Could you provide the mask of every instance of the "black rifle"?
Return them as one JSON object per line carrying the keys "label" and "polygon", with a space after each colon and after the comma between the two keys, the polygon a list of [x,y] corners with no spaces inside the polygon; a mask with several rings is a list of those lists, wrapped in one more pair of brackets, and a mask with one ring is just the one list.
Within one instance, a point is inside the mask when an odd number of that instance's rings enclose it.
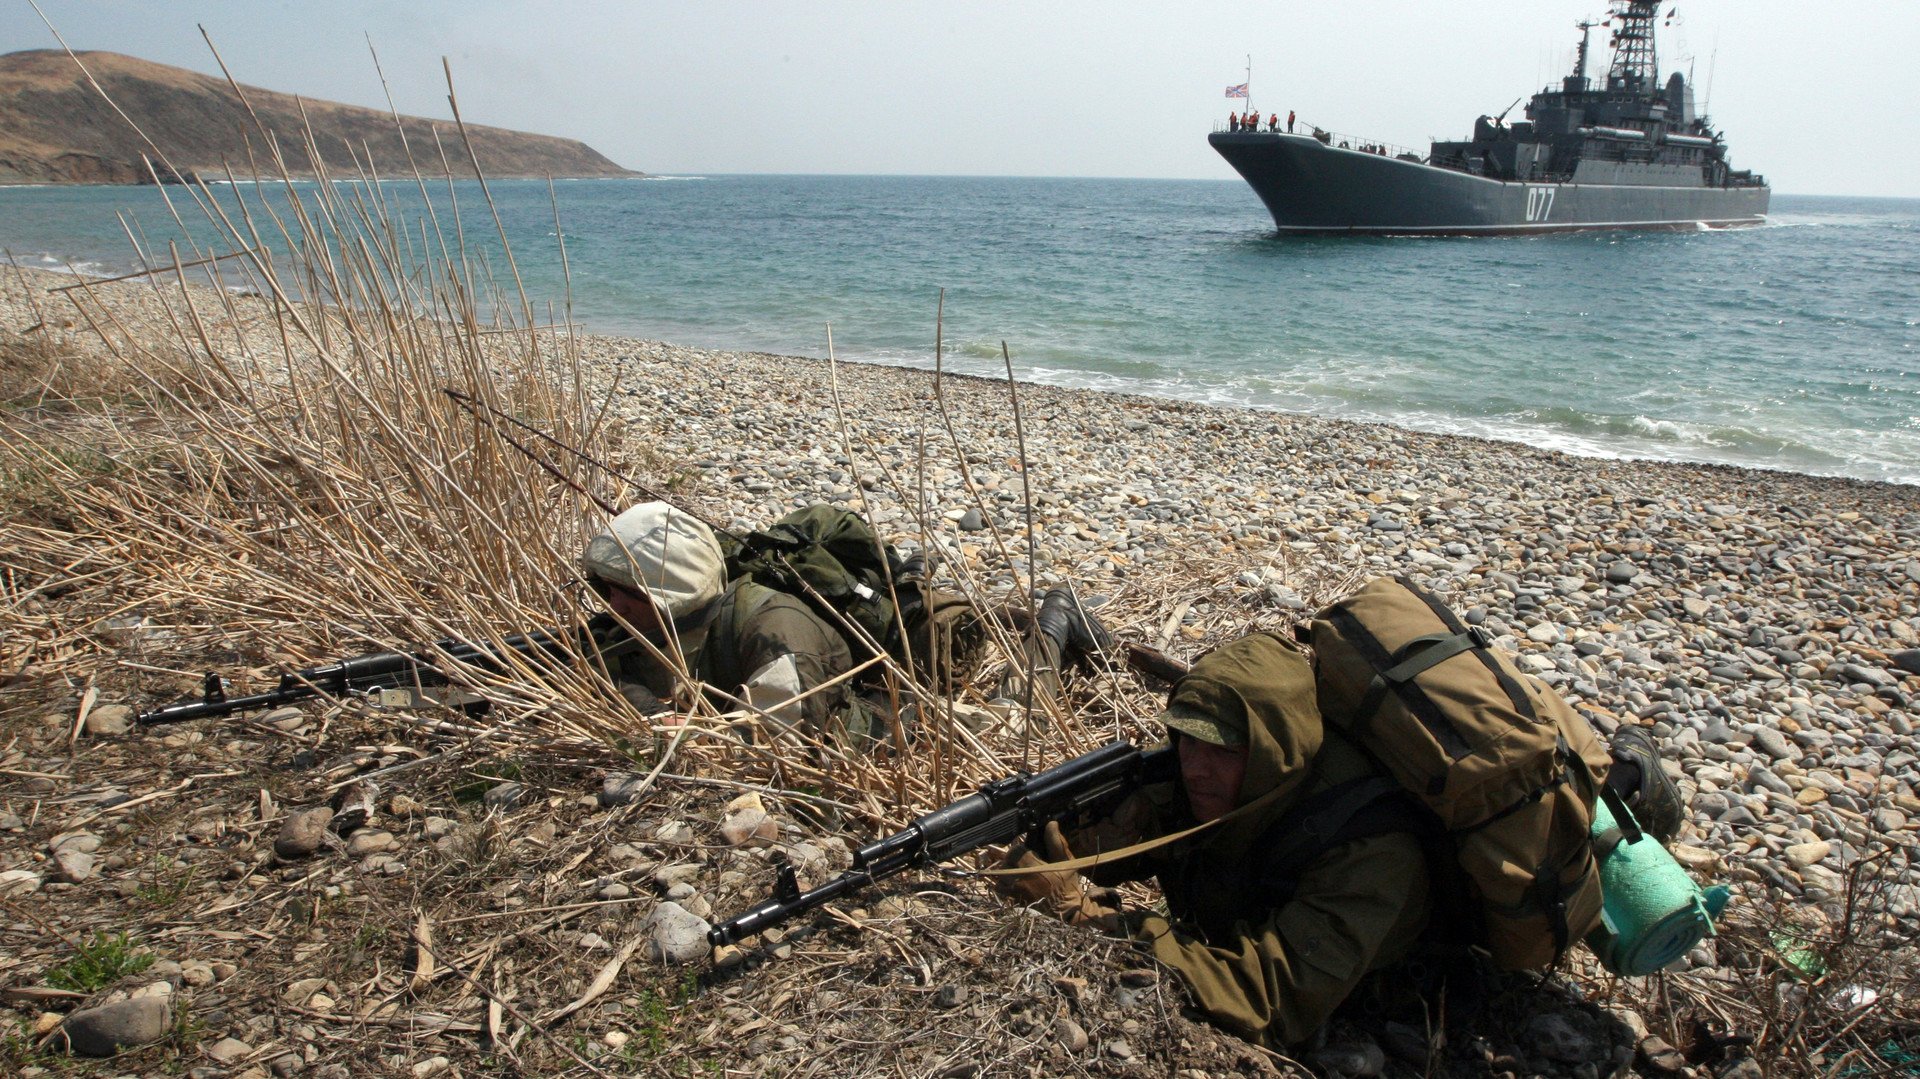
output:
{"label": "black rifle", "polygon": [[771,899],[708,931],[708,942],[716,948],[773,927],[832,900],[899,873],[1038,832],[1049,822],[1057,821],[1069,829],[1086,824],[1111,810],[1128,794],[1142,786],[1174,779],[1178,767],[1172,748],[1146,751],[1122,740],[1036,774],[1020,773],[988,783],[980,792],[918,818],[903,831],[858,848],[853,857],[853,868],[819,887],[802,893],[790,865],[781,865]]}
{"label": "black rifle", "polygon": [[[137,724],[154,725],[275,707],[325,694],[335,697],[372,694],[384,690],[447,686],[449,679],[436,654],[424,651],[416,654],[393,652],[369,654],[283,675],[274,691],[230,698],[218,673],[207,672],[201,697],[135,714]],[[509,635],[503,639],[504,648],[449,639],[438,642],[440,652],[461,663],[497,673],[505,673],[504,654],[512,651],[532,659],[562,660],[578,652],[582,644],[545,631]]]}

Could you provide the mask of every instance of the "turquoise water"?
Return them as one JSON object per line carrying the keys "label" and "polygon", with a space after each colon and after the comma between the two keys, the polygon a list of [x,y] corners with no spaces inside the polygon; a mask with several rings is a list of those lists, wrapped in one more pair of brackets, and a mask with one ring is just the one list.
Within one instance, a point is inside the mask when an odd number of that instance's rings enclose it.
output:
{"label": "turquoise water", "polygon": [[[931,366],[937,291],[947,289],[945,329],[953,369],[997,376],[1003,339],[1021,376],[1041,381],[1318,414],[1520,441],[1582,454],[1716,462],[1920,484],[1920,201],[1776,196],[1772,224],[1752,230],[1669,234],[1603,233],[1504,239],[1279,239],[1255,197],[1239,182],[985,178],[715,176],[685,179],[580,181],[557,184],[576,319],[592,330],[709,346],[824,356],[828,323],[840,357]],[[0,243],[22,263],[114,272],[133,264],[119,210],[156,250],[176,231],[152,188],[0,188]],[[530,294],[564,298],[546,183],[495,181],[493,189]],[[460,197],[471,237],[493,232],[472,188]],[[417,198],[406,185],[387,185],[391,199]]]}

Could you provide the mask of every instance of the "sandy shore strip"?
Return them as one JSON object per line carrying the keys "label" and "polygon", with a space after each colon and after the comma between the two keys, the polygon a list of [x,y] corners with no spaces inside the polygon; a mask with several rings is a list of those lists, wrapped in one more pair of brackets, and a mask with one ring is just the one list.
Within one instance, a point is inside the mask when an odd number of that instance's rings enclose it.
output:
{"label": "sandy shore strip", "polygon": [[[1027,384],[1017,387],[1024,454],[1007,383],[948,376],[937,399],[932,372],[585,335],[579,339],[592,395],[605,398],[666,473],[643,477],[688,493],[740,523],[761,524],[796,506],[821,500],[867,508],[885,532],[908,547],[931,538],[1007,590],[1029,560],[1025,516],[1030,480],[1037,582],[1073,581],[1113,600],[1112,617],[1132,634],[1186,654],[1236,633],[1301,621],[1337,587],[1380,574],[1402,574],[1436,589],[1541,677],[1608,725],[1647,722],[1684,773],[1696,826],[1678,852],[1691,866],[1821,899],[1837,896],[1843,869],[1875,844],[1920,845],[1920,758],[1913,749],[1914,701],[1920,674],[1920,487],[1734,468],[1579,458],[1518,445],[1311,417]],[[96,287],[127,333],[171,336],[143,282]],[[0,274],[0,321],[15,333],[36,322],[20,290],[73,283],[63,274]],[[1909,886],[1894,910],[1911,917],[1920,901]]]}

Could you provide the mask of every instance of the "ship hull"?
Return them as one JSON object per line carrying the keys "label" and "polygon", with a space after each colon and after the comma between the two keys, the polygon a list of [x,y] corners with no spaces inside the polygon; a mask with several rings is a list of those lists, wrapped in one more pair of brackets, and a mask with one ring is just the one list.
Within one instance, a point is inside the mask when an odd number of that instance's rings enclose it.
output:
{"label": "ship hull", "polygon": [[1495,180],[1411,161],[1326,145],[1306,134],[1215,132],[1208,141],[1241,174],[1265,204],[1281,232],[1300,234],[1420,235],[1505,235],[1604,229],[1687,229],[1760,225],[1769,207],[1769,187],[1721,187],[1656,182],[1610,183],[1535,183]]}

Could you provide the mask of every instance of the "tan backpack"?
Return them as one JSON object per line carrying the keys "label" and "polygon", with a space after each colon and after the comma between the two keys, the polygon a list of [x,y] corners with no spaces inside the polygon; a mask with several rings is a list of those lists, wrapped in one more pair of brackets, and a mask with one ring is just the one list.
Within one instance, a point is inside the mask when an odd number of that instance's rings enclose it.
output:
{"label": "tan backpack", "polygon": [[1320,712],[1329,726],[1343,731],[1437,819],[1480,917],[1477,940],[1503,969],[1547,967],[1600,922],[1602,894],[1590,829],[1611,759],[1589,724],[1550,688],[1516,669],[1484,630],[1467,626],[1435,596],[1404,578],[1380,578],[1320,613],[1310,626]]}

